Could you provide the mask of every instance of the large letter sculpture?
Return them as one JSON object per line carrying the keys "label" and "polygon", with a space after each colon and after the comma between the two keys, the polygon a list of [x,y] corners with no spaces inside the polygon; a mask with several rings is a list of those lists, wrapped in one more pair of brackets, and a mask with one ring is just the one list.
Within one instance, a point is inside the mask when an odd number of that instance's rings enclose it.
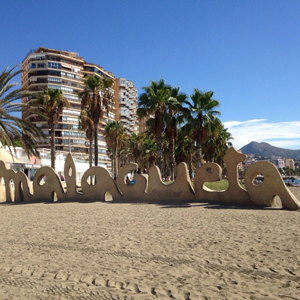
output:
{"label": "large letter sculpture", "polygon": [[[177,167],[177,176],[174,182],[167,185],[162,181],[160,170],[154,165],[149,170],[149,174],[134,174],[134,185],[127,185],[125,181],[126,174],[137,169],[138,165],[134,163],[128,164],[121,168],[117,178],[113,180],[106,169],[99,167],[92,167],[85,172],[81,180],[81,185],[77,186],[76,181],[76,168],[72,157],[69,153],[66,159],[64,171],[66,181],[62,183],[57,173],[51,167],[41,167],[34,176],[32,185],[24,173],[7,169],[4,163],[0,160],[0,179],[2,178],[0,186],[0,201],[13,202],[23,202],[80,201],[106,201],[109,195],[111,201],[115,202],[174,203],[181,204],[193,202],[211,202],[223,204],[256,205],[266,207],[272,206],[275,196],[280,196],[283,209],[300,210],[300,203],[285,185],[278,171],[274,165],[265,161],[254,163],[247,171],[245,177],[245,189],[238,183],[238,164],[244,160],[246,156],[237,152],[234,148],[230,148],[224,159],[226,165],[229,185],[226,191],[214,191],[207,188],[204,183],[219,180],[221,176],[221,167],[215,163],[206,163],[195,171],[194,185],[191,183],[186,163],[180,163]],[[258,174],[263,174],[265,180],[259,185],[255,184],[255,179]],[[12,187],[12,181],[14,185],[14,191]]]}

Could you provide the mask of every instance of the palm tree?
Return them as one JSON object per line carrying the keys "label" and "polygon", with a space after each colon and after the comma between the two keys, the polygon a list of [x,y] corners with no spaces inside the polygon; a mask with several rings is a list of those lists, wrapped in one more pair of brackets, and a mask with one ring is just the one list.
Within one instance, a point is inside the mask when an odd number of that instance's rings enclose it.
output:
{"label": "palm tree", "polygon": [[152,133],[147,132],[137,133],[131,133],[131,135],[125,135],[123,140],[124,142],[121,149],[120,153],[120,157],[124,165],[127,162],[136,162],[141,170],[142,170],[146,167],[148,170],[155,161],[156,154],[156,143]]}
{"label": "palm tree", "polygon": [[98,164],[98,129],[100,121],[102,120],[105,112],[109,113],[110,103],[114,100],[111,92],[111,88],[113,85],[113,80],[109,78],[104,77],[100,77],[97,75],[93,75],[95,76],[90,76],[84,81],[85,87],[84,91],[79,93],[79,97],[82,99],[81,107],[82,109],[86,108],[90,113],[94,126],[94,156],[95,166],[99,165]]}
{"label": "palm tree", "polygon": [[187,102],[187,98],[186,94],[179,92],[180,88],[178,87],[171,87],[171,97],[168,102],[167,105],[166,126],[165,131],[165,136],[169,143],[169,163],[171,171],[170,173],[171,177],[171,181],[175,179],[176,171],[175,148],[175,141],[177,138],[177,133],[178,125],[183,122],[184,118],[183,114],[184,108],[182,105]]}
{"label": "palm tree", "polygon": [[130,162],[131,161],[138,163],[140,167],[140,165],[142,160],[141,153],[142,155],[142,144],[145,137],[145,133],[138,133],[132,132],[131,134],[126,136],[124,140],[124,144],[122,148],[121,154],[124,159],[126,158],[126,161]]}
{"label": "palm tree", "polygon": [[93,160],[92,151],[93,142],[94,132],[94,126],[93,121],[91,117],[91,115],[88,109],[84,108],[86,109],[81,110],[81,112],[79,118],[79,127],[83,130],[84,130],[86,134],[86,138],[88,139],[89,143],[89,166],[91,169]]}
{"label": "palm tree", "polygon": [[123,136],[125,132],[125,130],[121,123],[117,121],[112,121],[107,124],[105,128],[105,132],[104,134],[107,145],[112,151],[112,169],[113,177],[116,178],[118,174],[119,157],[118,152],[121,147],[122,139]]}
{"label": "palm tree", "polygon": [[155,137],[156,143],[156,162],[157,166],[161,169],[162,165],[162,133],[165,129],[165,120],[167,109],[167,104],[170,98],[171,94],[171,87],[165,84],[165,80],[161,79],[158,82],[150,81],[150,86],[142,88],[146,91],[139,96],[137,114],[140,119],[147,117],[148,119],[146,125],[151,128],[151,130]]}
{"label": "palm tree", "polygon": [[15,88],[19,83],[11,83],[11,80],[16,76],[22,72],[22,70],[16,70],[17,66],[12,67],[10,70],[8,67],[4,69],[0,75],[0,141],[3,146],[8,146],[12,155],[11,147],[15,149],[16,141],[20,142],[27,155],[33,154],[31,155],[40,156],[36,146],[37,139],[43,137],[43,133],[31,122],[26,119],[22,119],[16,116],[22,112],[32,111],[35,109],[25,103],[15,102],[23,97],[31,97],[32,93],[20,88]]}
{"label": "palm tree", "polygon": [[233,146],[231,142],[229,141],[233,139],[233,138],[230,132],[228,132],[228,129],[224,127],[224,125],[223,124],[219,131],[219,134],[216,141],[217,157],[216,161],[217,161],[219,165],[223,166],[223,159],[228,149],[229,148]]}
{"label": "palm tree", "polygon": [[188,122],[185,126],[193,133],[193,139],[195,142],[196,154],[195,152],[196,160],[196,168],[199,168],[201,166],[202,150],[202,142],[206,135],[206,130],[203,124],[209,124],[213,120],[216,115],[220,115],[220,111],[214,109],[219,106],[219,101],[212,99],[213,95],[213,91],[203,92],[199,91],[199,89],[195,88],[193,93],[190,97],[192,101],[189,105],[190,112],[188,116]]}
{"label": "palm tree", "polygon": [[189,173],[192,179],[193,167],[193,159],[195,151],[194,147],[194,143],[192,138],[191,136],[191,132],[183,130],[185,129],[180,127],[178,131],[178,135],[175,152],[176,156],[176,163],[178,164],[181,162],[186,162],[188,165]]}
{"label": "palm tree", "polygon": [[51,167],[55,170],[55,125],[57,125],[59,121],[59,118],[62,113],[63,109],[68,108],[70,104],[69,104],[68,100],[64,97],[62,91],[57,89],[46,88],[42,94],[36,102],[41,105],[41,109],[45,115],[47,122],[50,127],[50,143],[51,163]]}
{"label": "palm tree", "polygon": [[130,145],[131,143],[131,139],[127,132],[123,134],[122,141],[122,145],[119,151],[119,162],[120,160],[119,166],[121,167],[125,165],[129,162],[132,161],[132,153]]}
{"label": "palm tree", "polygon": [[143,161],[142,164],[145,167],[149,170],[150,166],[153,164],[154,164],[156,157],[156,143],[154,138],[152,134],[148,135],[146,135],[144,141],[143,139],[142,148],[142,152],[141,156]]}
{"label": "palm tree", "polygon": [[218,151],[217,147],[218,147],[217,143],[218,137],[220,133],[223,128],[223,126],[219,118],[213,116],[209,121],[208,123],[204,123],[205,132],[206,134],[202,141],[202,152],[204,160],[211,162],[214,162],[215,156],[217,151]]}

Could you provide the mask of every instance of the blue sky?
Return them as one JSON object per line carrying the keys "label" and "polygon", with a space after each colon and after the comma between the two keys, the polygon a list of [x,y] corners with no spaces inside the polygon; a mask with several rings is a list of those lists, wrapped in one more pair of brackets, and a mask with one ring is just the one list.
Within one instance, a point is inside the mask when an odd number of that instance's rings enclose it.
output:
{"label": "blue sky", "polygon": [[149,1],[139,0],[125,1],[118,0],[60,1],[7,0],[2,3],[0,13],[0,42],[0,69],[20,63],[31,49],[45,47],[76,52],[87,61],[99,64],[107,70],[112,71],[116,77],[124,77],[135,82],[138,92],[152,80],[165,79],[168,84],[181,87],[181,91],[190,95],[195,87],[203,91],[214,90],[214,98],[220,101],[221,120],[234,137],[233,144],[237,149],[252,141],[267,142],[275,146],[292,149],[300,149],[300,115],[299,111],[300,79],[300,1],[296,0],[199,0],[173,1],[155,0]]}

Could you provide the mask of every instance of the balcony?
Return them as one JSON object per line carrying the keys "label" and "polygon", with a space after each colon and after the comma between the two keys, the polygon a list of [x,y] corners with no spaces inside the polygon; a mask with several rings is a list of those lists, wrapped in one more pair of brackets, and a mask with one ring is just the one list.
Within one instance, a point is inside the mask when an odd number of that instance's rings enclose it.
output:
{"label": "balcony", "polygon": [[46,60],[46,57],[44,56],[38,55],[40,56],[30,57],[28,61],[29,62],[38,61],[42,61]]}

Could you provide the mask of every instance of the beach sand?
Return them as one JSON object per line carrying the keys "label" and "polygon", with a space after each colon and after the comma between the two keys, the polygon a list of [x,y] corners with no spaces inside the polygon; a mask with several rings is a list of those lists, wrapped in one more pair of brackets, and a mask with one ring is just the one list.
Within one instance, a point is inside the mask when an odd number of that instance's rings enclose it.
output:
{"label": "beach sand", "polygon": [[[0,204],[1,236],[0,241],[0,299],[125,299],[300,299],[300,212],[273,209],[249,209],[238,207],[203,204],[194,204],[190,206],[169,206],[138,204],[87,203],[73,203],[27,204]],[[296,197],[300,200],[300,188],[290,188]]]}

